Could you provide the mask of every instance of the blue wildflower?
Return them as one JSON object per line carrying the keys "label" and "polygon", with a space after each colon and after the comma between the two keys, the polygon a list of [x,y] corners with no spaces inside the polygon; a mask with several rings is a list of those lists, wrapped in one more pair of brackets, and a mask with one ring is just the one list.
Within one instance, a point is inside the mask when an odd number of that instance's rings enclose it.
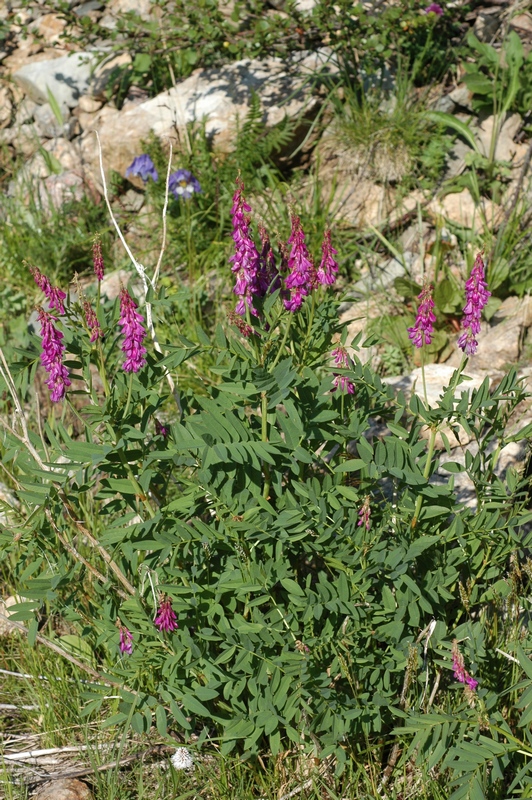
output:
{"label": "blue wildflower", "polygon": [[177,200],[181,198],[187,200],[191,198],[194,193],[201,193],[201,187],[197,178],[188,170],[184,169],[180,169],[170,175],[169,182],[169,189],[174,195]]}
{"label": "blue wildflower", "polygon": [[144,154],[134,158],[133,162],[127,169],[125,173],[126,177],[133,176],[140,177],[146,184],[150,176],[155,183],[158,179],[158,173],[152,160],[149,155]]}

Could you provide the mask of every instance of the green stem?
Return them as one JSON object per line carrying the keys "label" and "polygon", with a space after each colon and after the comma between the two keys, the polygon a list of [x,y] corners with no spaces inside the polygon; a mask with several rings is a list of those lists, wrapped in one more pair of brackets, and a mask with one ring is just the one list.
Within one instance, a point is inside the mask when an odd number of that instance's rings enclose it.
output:
{"label": "green stem", "polygon": [[[430,435],[426,462],[423,474],[424,479],[428,479],[430,472],[435,445],[436,436],[438,431],[437,426],[433,426]],[[417,498],[413,517],[411,525],[412,529],[416,527],[422,503],[422,497],[420,493]]]}
{"label": "green stem", "polygon": [[312,300],[311,309],[309,317],[309,322],[305,339],[302,352],[301,361],[301,365],[304,365],[308,347],[310,341],[312,329],[316,306],[316,292],[314,292],[312,296]]}
{"label": "green stem", "polygon": [[421,365],[422,377],[424,397],[426,407],[428,408],[427,388],[426,384],[425,365],[425,361],[424,348],[421,348]]}
{"label": "green stem", "polygon": [[279,361],[284,349],[288,336],[291,326],[293,315],[291,313],[287,324],[285,330],[277,355],[271,367],[271,372],[274,369]]}
{"label": "green stem", "polygon": [[[105,367],[105,363],[104,359],[103,350],[100,339],[98,339],[98,352],[99,356],[100,368],[99,372],[102,382],[104,389],[105,396],[109,397],[110,393],[110,389],[106,374]],[[98,290],[99,292],[99,285]]]}
{"label": "green stem", "polygon": [[119,457],[128,475],[128,477],[135,491],[135,493],[143,504],[149,515],[152,520],[155,516],[155,513],[148,499],[144,490],[140,485],[137,480],[130,465],[127,460],[123,450],[119,449],[118,452]]}
{"label": "green stem", "polygon": [[[261,396],[261,413],[262,417],[261,422],[261,437],[263,443],[268,441],[267,410],[267,404],[268,406],[267,396],[264,391]],[[262,467],[264,475],[264,480],[263,495],[264,499],[268,500],[270,492],[271,482],[271,477],[269,465],[267,462],[263,460]]]}
{"label": "green stem", "polygon": [[127,399],[123,416],[124,420],[126,418],[128,413],[130,401],[131,400],[132,386],[133,374],[134,373],[130,372],[129,377],[128,392]]}

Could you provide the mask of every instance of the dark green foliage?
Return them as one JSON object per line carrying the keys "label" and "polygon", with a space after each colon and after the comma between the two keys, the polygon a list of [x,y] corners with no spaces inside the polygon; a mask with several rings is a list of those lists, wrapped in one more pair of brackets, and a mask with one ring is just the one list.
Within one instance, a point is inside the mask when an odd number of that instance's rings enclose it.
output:
{"label": "dark green foliage", "polygon": [[[8,527],[0,537],[18,591],[26,598],[16,616],[35,625],[35,614],[49,608],[74,624],[95,656],[88,660],[120,685],[121,700],[106,724],[125,724],[142,733],[154,723],[162,736],[170,729],[219,743],[224,754],[236,749],[248,757],[266,748],[275,753],[301,743],[323,757],[333,753],[341,770],[345,760],[386,739],[412,708],[405,732],[434,730],[428,701],[437,670],[443,687],[452,683],[451,639],[460,639],[468,668],[480,684],[474,712],[463,705],[460,684],[446,694],[459,716],[450,716],[442,743],[426,756],[435,764],[444,756],[451,769],[473,798],[476,784],[516,775],[526,762],[493,726],[478,731],[478,715],[515,714],[495,686],[496,646],[517,647],[517,620],[508,627],[499,602],[514,579],[528,585],[524,566],[529,540],[522,481],[511,469],[503,479],[496,470],[498,449],[513,439],[504,433],[505,422],[524,396],[513,371],[490,396],[487,381],[476,392],[452,400],[460,370],[434,410],[414,396],[408,404],[356,358],[350,374],[357,396],[331,393],[333,374],[329,360],[337,325],[334,303],[310,298],[296,316],[285,313],[274,296],[263,306],[264,324],[254,321],[255,333],[245,341],[235,329],[218,327],[212,339],[198,328],[195,341],[166,342],[167,357],[150,356],[147,368],[130,380],[115,366],[113,326],[109,311],[104,349],[111,394],[79,411],[84,425],[75,437],[59,419],[50,417],[44,428],[47,450],[39,467],[8,431],[3,437],[2,462],[17,475],[20,526],[15,546]],[[173,370],[208,350],[215,379],[208,394],[184,390],[181,415],[174,411],[167,439],[155,433],[154,422],[165,400],[163,367]],[[463,426],[479,446],[478,455],[466,455],[465,467],[448,463],[449,481],[431,481],[437,463],[420,434],[424,424],[434,433],[448,423]],[[169,595],[180,625],[172,635],[159,634],[152,624],[157,602],[154,591]],[[65,331],[72,361],[88,376],[89,343],[73,329]],[[476,488],[476,512],[458,503],[452,474],[465,470]],[[134,649],[131,657],[118,657],[117,618],[133,632]],[[463,753],[466,734],[481,740],[473,771]],[[85,716],[103,707],[97,687],[86,694]],[[104,550],[135,591],[130,597],[126,586],[100,557]],[[70,542],[101,574],[97,579],[63,542]],[[367,497],[371,510],[371,527],[361,526],[359,512]],[[500,768],[477,775],[477,765],[500,757]],[[389,431],[378,439],[369,434],[376,419]],[[453,750],[445,746],[457,725],[462,733]],[[523,627],[521,645],[528,649],[528,629]],[[488,624],[487,607],[500,626]],[[529,700],[515,698],[521,710]]]}

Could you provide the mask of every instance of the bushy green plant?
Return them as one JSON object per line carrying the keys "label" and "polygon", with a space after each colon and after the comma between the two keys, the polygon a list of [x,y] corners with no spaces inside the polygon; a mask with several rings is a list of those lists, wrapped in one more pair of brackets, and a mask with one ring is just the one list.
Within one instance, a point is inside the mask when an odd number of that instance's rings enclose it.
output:
{"label": "bushy green plant", "polygon": [[[527,606],[530,537],[524,483],[517,470],[497,471],[502,447],[525,438],[527,430],[510,436],[506,423],[526,396],[513,369],[490,395],[488,378],[478,390],[467,393],[465,360],[435,405],[392,391],[358,355],[363,341],[346,342],[337,320],[336,303],[327,290],[306,284],[298,311],[296,282],[287,298],[286,265],[261,295],[239,291],[245,312],[208,335],[200,328],[142,352],[132,299],[94,308],[104,339],[88,340],[97,326],[81,299],[67,300],[60,342],[42,361],[48,370],[65,344],[71,378],[77,377],[58,413],[36,414],[30,385],[38,365],[38,341],[23,352],[0,351],[1,389],[18,411],[13,422],[2,416],[1,459],[18,501],[6,506],[11,520],[0,529],[0,545],[17,591],[23,599],[14,618],[27,622],[30,641],[51,639],[91,675],[83,716],[109,708],[109,683],[118,697],[105,722],[146,732],[154,721],[162,737],[172,730],[200,745],[215,741],[226,755],[235,749],[250,758],[265,749],[275,754],[290,747],[304,748],[322,759],[333,754],[338,771],[372,747],[384,752],[394,728],[404,723],[405,734],[434,724],[433,707],[452,716],[432,753],[426,736],[413,742],[433,765],[440,761],[455,725],[461,749],[448,765],[466,788],[455,800],[505,779],[526,786],[530,743],[521,738],[516,750],[512,730],[518,707],[529,707],[528,695],[509,702],[499,686],[500,648],[516,654],[517,672],[505,686],[509,689],[529,671],[530,631],[514,596]],[[461,463],[447,462],[448,481],[433,481],[441,452],[450,448],[460,425],[476,445]],[[175,385],[175,370],[208,352],[212,366],[197,375],[202,389]],[[482,743],[482,763],[499,765],[470,781],[471,768],[460,755],[469,737]],[[151,287],[143,311],[148,329],[156,332],[169,298]],[[301,230],[294,220],[289,246],[274,252],[279,265],[302,258]],[[474,509],[459,502],[453,479],[457,473],[467,473],[477,495]],[[39,634],[39,620],[52,613],[64,618],[77,634]],[[468,676],[479,682],[477,691],[452,682],[457,673],[455,639],[459,640]],[[124,372],[117,339],[119,316],[122,324],[129,372]],[[249,236],[245,205],[233,236]],[[48,297],[57,295],[39,278]]]}
{"label": "bushy green plant", "polygon": [[205,0],[192,4],[182,1],[154,0],[149,20],[132,11],[120,16],[114,29],[103,28],[87,16],[79,18],[65,2],[60,3],[61,12],[67,23],[63,39],[78,46],[97,48],[102,39],[113,42],[116,51],[129,53],[132,62],[116,67],[109,77],[108,92],[120,105],[131,85],[143,86],[153,95],[171,87],[176,79],[187,77],[195,68],[217,66],[236,59],[272,56],[286,57],[295,52],[312,50],[324,46],[330,47],[343,72],[358,84],[363,75],[382,73],[385,64],[395,70],[399,64],[411,71],[417,86],[442,77],[458,39],[463,10],[447,11],[442,17],[429,13],[412,0],[402,0],[399,4],[382,8],[376,12],[350,0],[341,0],[334,4],[320,0],[310,13],[302,13],[292,0],[284,3],[281,13],[262,0],[235,3],[229,14],[225,0]]}
{"label": "bushy green plant", "polygon": [[516,111],[524,115],[529,112],[532,95],[532,56],[525,55],[521,40],[515,31],[510,31],[499,50],[489,44],[479,41],[472,32],[468,34],[467,40],[472,58],[464,63],[465,74],[464,81],[473,94],[472,103],[474,111],[498,114]]}

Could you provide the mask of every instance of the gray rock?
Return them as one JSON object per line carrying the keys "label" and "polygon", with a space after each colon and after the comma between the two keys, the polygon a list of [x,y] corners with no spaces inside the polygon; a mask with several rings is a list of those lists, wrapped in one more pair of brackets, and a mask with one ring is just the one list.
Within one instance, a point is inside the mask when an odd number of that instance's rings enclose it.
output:
{"label": "gray rock", "polygon": [[38,151],[41,144],[38,134],[33,123],[26,123],[19,126],[14,126],[0,131],[0,143],[7,144],[11,144],[17,152],[28,158]]}
{"label": "gray rock", "polygon": [[122,285],[127,286],[130,275],[126,270],[120,269],[107,274],[105,274],[100,286],[101,294],[106,296],[110,300],[114,300],[120,295],[121,287]]}
{"label": "gray rock", "polygon": [[94,54],[86,52],[81,52],[73,55],[63,56],[56,59],[41,61],[23,66],[13,74],[13,79],[35,102],[44,103],[48,101],[47,88],[51,91],[60,106],[66,105],[70,108],[75,107],[80,96],[88,92],[91,72],[91,67],[95,62]]}
{"label": "gray rock", "polygon": [[50,781],[43,785],[39,786],[33,796],[33,800],[93,800],[93,795],[86,784],[77,779],[67,778]]}
{"label": "gray rock", "polygon": [[452,113],[455,107],[455,103],[449,94],[445,94],[437,99],[432,106],[434,110],[445,113]]}
{"label": "gray rock", "polygon": [[70,111],[66,105],[61,109],[64,122],[60,123],[53,111],[49,102],[37,107],[34,117],[36,130],[42,138],[49,138],[64,137],[70,140],[76,132],[77,122],[75,118],[71,117]]}
{"label": "gray rock", "polygon": [[[470,358],[471,367],[476,370],[486,370],[492,374],[497,371],[505,369],[508,365],[516,363],[520,356],[526,332],[532,324],[532,298],[526,296],[521,299],[514,296],[506,299],[501,305],[489,323],[483,322],[481,332],[478,336],[478,348],[476,354]],[[460,362],[462,354],[458,349],[447,363],[452,365]]]}
{"label": "gray rock", "polygon": [[125,211],[132,212],[138,212],[143,207],[145,200],[144,192],[138,191],[131,187],[120,199],[120,205]]}
{"label": "gray rock", "polygon": [[0,86],[0,129],[10,125],[13,113],[13,106],[9,90],[7,86]]}
{"label": "gray rock", "polygon": [[102,10],[104,6],[99,0],[87,0],[89,1],[81,4],[81,5],[74,7],[73,11],[79,18],[84,17],[89,15],[93,12]]}
{"label": "gray rock", "polygon": [[58,209],[62,207],[65,203],[75,200],[81,200],[84,196],[84,182],[82,177],[77,173],[71,170],[57,175],[50,175],[42,182],[38,184],[38,193],[41,207],[45,213],[53,208]]}
{"label": "gray rock", "polygon": [[38,107],[37,103],[31,100],[26,96],[19,105],[16,112],[15,117],[14,125],[19,126],[33,120],[35,112]]}
{"label": "gray rock", "polygon": [[81,112],[85,113],[92,114],[99,110],[102,106],[102,101],[98,100],[90,95],[83,95],[80,99],[77,107]]}
{"label": "gray rock", "polygon": [[456,106],[467,109],[469,111],[473,111],[471,103],[472,99],[472,93],[465,84],[459,84],[454,90],[447,95],[447,96]]}
{"label": "gray rock", "polygon": [[22,601],[20,597],[13,596],[9,596],[4,600],[0,598],[0,637],[11,635],[20,631],[16,626],[9,622],[10,613],[15,613],[16,608],[12,611],[8,610]]}
{"label": "gray rock", "polygon": [[479,12],[475,21],[473,32],[481,42],[491,42],[497,33],[500,23],[500,9],[498,14],[493,9],[490,13],[482,12],[484,11]]}
{"label": "gray rock", "polygon": [[369,273],[355,283],[351,291],[363,295],[379,290],[385,289],[392,285],[395,279],[404,276],[414,259],[414,254],[409,252],[404,252],[402,262],[397,259],[392,258],[381,264],[370,267]]}
{"label": "gray rock", "polygon": [[117,73],[121,70],[127,69],[132,63],[132,58],[128,52],[117,54],[113,54],[100,63],[94,70],[91,80],[91,95],[95,98],[105,100],[108,87],[110,80],[114,80]]}
{"label": "gray rock", "polygon": [[[176,141],[176,133],[189,123],[205,120],[206,134],[219,152],[230,152],[234,147],[236,130],[247,114],[254,94],[258,96],[262,107],[262,119],[268,129],[286,119],[301,119],[303,114],[315,114],[320,100],[310,94],[306,86],[310,77],[316,68],[328,69],[329,53],[306,54],[299,62],[285,62],[280,59],[255,60],[247,59],[228,64],[218,69],[199,69],[172,89],[144,102],[121,110],[109,110],[99,124],[105,164],[122,174],[140,150],[141,141],[147,139],[151,133],[163,139]],[[88,131],[82,136],[84,158],[90,169],[93,181],[100,187],[98,152],[94,135]]]}

